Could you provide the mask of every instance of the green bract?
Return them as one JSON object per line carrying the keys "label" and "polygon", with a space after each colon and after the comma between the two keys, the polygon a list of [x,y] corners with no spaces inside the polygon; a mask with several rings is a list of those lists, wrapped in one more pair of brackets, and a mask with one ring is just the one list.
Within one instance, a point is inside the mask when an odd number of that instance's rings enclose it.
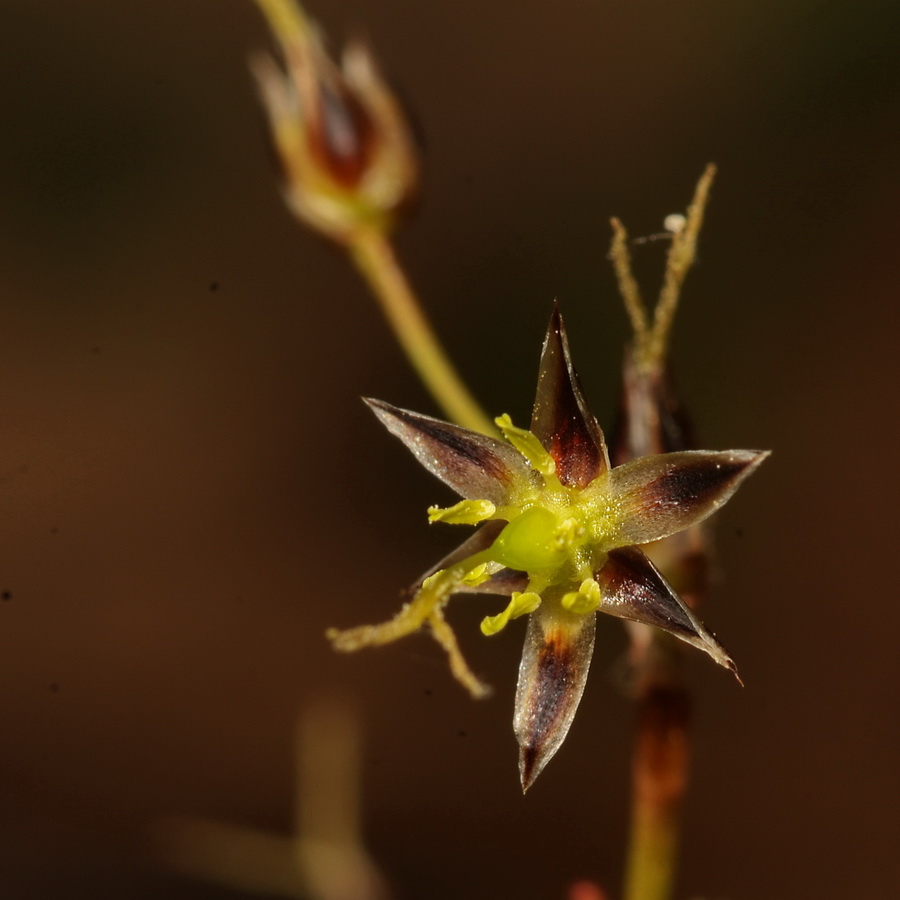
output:
{"label": "green bract", "polygon": [[638,546],[662,539],[700,522],[724,503],[768,454],[754,451],[688,451],[643,457],[611,469],[602,431],[586,405],[571,362],[562,319],[555,310],[544,344],[531,429],[516,428],[507,415],[496,419],[502,440],[372,400],[367,401],[382,423],[410,449],[420,462],[464,499],[451,508],[429,508],[429,520],[478,526],[478,530],[418,585],[413,599],[388,623],[329,633],[337,649],[346,650],[386,643],[427,625],[448,653],[454,674],[477,696],[487,691],[466,665],[442,610],[456,592],[493,593],[510,598],[506,609],[482,620],[481,632],[495,635],[513,618],[530,615],[519,678],[514,725],[519,744],[521,781],[526,789],[563,742],[582,694],[593,649],[597,612],[658,627],[705,651],[717,662],[734,670],[732,659],[670,587]]}

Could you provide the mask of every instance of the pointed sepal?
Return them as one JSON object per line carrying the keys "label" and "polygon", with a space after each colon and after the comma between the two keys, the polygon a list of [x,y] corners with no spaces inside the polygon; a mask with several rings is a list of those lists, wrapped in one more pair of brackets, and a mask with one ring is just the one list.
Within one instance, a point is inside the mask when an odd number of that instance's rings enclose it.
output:
{"label": "pointed sepal", "polygon": [[364,399],[371,409],[392,434],[399,438],[415,456],[420,463],[464,498],[487,500],[499,506],[507,502],[513,487],[535,477],[524,457],[510,445],[495,438],[429,417],[398,408],[379,400]]}
{"label": "pointed sepal", "polygon": [[626,547],[610,551],[606,563],[595,575],[601,594],[600,612],[659,628],[704,651],[718,663],[738,675],[734,662],[719,642],[708,632],[700,621],[676,594],[642,551],[635,547]]}
{"label": "pointed sepal", "polygon": [[556,473],[563,485],[583,488],[609,467],[608,456],[602,431],[587,405],[571,360],[566,332],[559,310],[555,307],[542,350],[536,396],[532,415],[531,430],[551,454],[556,464]]}
{"label": "pointed sepal", "polygon": [[618,524],[609,537],[609,546],[614,547],[648,543],[672,535],[704,520],[730,499],[742,482],[765,460],[769,453],[760,451],[732,450],[722,452],[686,451],[639,458],[611,470],[606,488],[608,501],[616,513]]}
{"label": "pointed sepal", "polygon": [[570,612],[561,605],[559,597],[545,596],[541,606],[530,615],[520,668],[515,704],[514,729],[520,748],[519,767],[523,792],[528,789],[565,739],[582,696],[594,647],[596,617],[594,613],[582,614]]}

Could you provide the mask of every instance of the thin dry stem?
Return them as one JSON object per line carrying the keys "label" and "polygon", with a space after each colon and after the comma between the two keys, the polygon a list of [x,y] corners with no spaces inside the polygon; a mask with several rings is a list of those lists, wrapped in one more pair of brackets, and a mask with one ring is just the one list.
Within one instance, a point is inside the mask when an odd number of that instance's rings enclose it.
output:
{"label": "thin dry stem", "polygon": [[708,164],[698,183],[683,225],[673,236],[667,260],[662,287],[652,317],[652,325],[648,320],[648,314],[633,272],[626,230],[618,218],[611,219],[613,234],[609,255],[614,267],[620,293],[634,332],[633,354],[640,369],[646,372],[661,372],[664,366],[672,324],[679,301],[681,289],[688,272],[695,262],[697,242],[716,169],[715,164]]}
{"label": "thin dry stem", "polygon": [[609,254],[617,277],[619,290],[632,325],[636,340],[640,343],[645,339],[648,327],[648,319],[645,305],[642,298],[639,286],[633,274],[630,254],[628,248],[628,237],[626,229],[618,218],[613,217],[610,221],[613,232],[613,238]]}
{"label": "thin dry stem", "polygon": [[677,667],[678,651],[673,648],[671,655],[657,644],[654,648],[654,662],[646,666],[638,700],[638,731],[634,750],[631,825],[623,900],[668,900],[673,894],[676,867],[681,809],[687,784],[689,757],[689,697]]}
{"label": "thin dry stem", "polygon": [[246,893],[309,900],[384,900],[388,895],[383,880],[362,841],[360,786],[360,728],[358,715],[338,701],[318,701],[303,714],[296,733],[297,787],[295,829],[289,836],[224,822],[180,817],[159,821],[152,833],[157,854],[165,864],[175,870]]}
{"label": "thin dry stem", "polygon": [[361,730],[357,714],[341,701],[322,699],[314,702],[298,720],[295,741],[298,780],[295,809],[295,823],[299,832],[308,840],[328,842],[344,847],[357,846],[361,841],[360,824],[362,819],[360,774],[361,766]]}
{"label": "thin dry stem", "polygon": [[[689,696],[679,664],[679,648],[665,637],[654,632],[636,655],[635,691],[638,710],[638,725],[633,761],[631,829],[626,867],[624,900],[668,900],[673,896],[681,809],[687,785],[689,757]],[[637,378],[626,397],[632,417],[642,418],[642,430],[648,434],[659,428],[653,386],[664,378],[669,338],[683,283],[696,258],[697,241],[716,168],[710,163],[699,180],[683,225],[672,237],[661,291],[649,325],[632,270],[625,229],[618,220],[613,220],[613,239],[610,253],[622,298],[635,335],[630,351]],[[678,586],[696,601],[705,593],[705,568],[682,557],[696,553],[697,547],[668,544],[670,552],[659,568],[668,579],[688,582]],[[706,553],[701,540],[699,553]]]}
{"label": "thin dry stem", "polygon": [[268,21],[270,26],[277,37],[284,42],[289,43],[308,37],[311,33],[310,23],[303,11],[291,0],[254,0]]}
{"label": "thin dry stem", "polygon": [[293,846],[297,868],[305,885],[305,894],[316,900],[382,900],[386,895],[377,867],[365,848],[362,837],[361,770],[361,731],[358,714],[343,703],[333,700],[322,700],[309,708],[299,721],[296,742],[298,785],[296,809],[296,835]]}
{"label": "thin dry stem", "polygon": [[425,385],[451,421],[459,425],[494,436],[497,430],[467,388],[440,344],[396,256],[389,240],[382,231],[373,228],[356,230],[347,240],[347,249],[378,300],[402,347]]}
{"label": "thin dry stem", "polygon": [[702,227],[704,214],[716,169],[715,164],[708,164],[696,187],[693,199],[687,211],[686,221],[681,229],[674,235],[668,256],[663,286],[655,310],[651,341],[646,353],[652,360],[662,360],[665,355],[669,334],[679,299],[681,288],[688,272],[696,260],[697,237]]}

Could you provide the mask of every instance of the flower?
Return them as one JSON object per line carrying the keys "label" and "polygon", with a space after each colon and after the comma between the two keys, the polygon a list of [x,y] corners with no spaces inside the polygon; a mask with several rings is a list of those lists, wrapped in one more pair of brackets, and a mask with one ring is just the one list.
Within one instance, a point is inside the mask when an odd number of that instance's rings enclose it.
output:
{"label": "flower", "polygon": [[427,624],[449,654],[454,673],[477,696],[485,690],[465,664],[442,610],[453,594],[471,591],[509,596],[505,610],[484,619],[480,630],[489,635],[501,631],[511,619],[529,615],[515,703],[514,728],[520,750],[519,768],[523,789],[527,789],[564,741],[582,695],[592,654],[598,612],[660,628],[695,646],[737,674],[732,659],[662,577],[639,547],[689,528],[721,507],[768,454],[756,451],[687,451],[642,457],[611,469],[603,433],[585,401],[571,361],[563,319],[555,308],[544,343],[530,431],[515,427],[506,415],[496,419],[503,441],[375,400],[367,401],[382,423],[412,451],[420,463],[464,498],[452,507],[428,509],[431,522],[480,525],[480,529],[423,580],[411,602],[389,623],[329,633],[337,649],[348,650],[389,642]]}
{"label": "flower", "polygon": [[294,0],[256,0],[280,44],[285,63],[285,71],[267,54],[258,55],[252,62],[286,180],[287,201],[295,214],[315,229],[341,242],[357,228],[387,229],[399,209],[413,196],[418,168],[410,132],[400,106],[379,73],[367,48],[355,42],[347,46],[340,68],[327,55],[315,27]]}

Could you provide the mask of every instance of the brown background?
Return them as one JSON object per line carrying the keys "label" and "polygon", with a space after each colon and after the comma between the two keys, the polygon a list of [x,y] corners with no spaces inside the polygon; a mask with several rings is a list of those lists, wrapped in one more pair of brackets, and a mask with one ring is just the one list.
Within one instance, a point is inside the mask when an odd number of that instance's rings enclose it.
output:
{"label": "brown background", "polygon": [[[222,898],[240,895],[160,871],[143,836],[158,815],[198,814],[287,832],[292,814],[292,730],[296,713],[321,692],[343,693],[361,708],[365,727],[366,834],[399,899],[560,898],[572,878],[590,876],[617,893],[624,840],[631,708],[615,684],[625,637],[612,619],[600,631],[591,683],[569,741],[524,801],[518,788],[510,720],[521,626],[488,643],[476,624],[496,603],[460,601],[452,615],[473,665],[497,687],[495,698],[476,705],[449,679],[439,650],[423,638],[349,659],[331,654],[322,630],[382,618],[395,609],[396,591],[446,550],[456,535],[424,526],[424,506],[450,497],[374,423],[357,398],[361,393],[433,412],[356,276],[335,250],[298,228],[281,205],[245,57],[269,40],[249,1],[3,2],[0,16],[0,524],[0,672],[0,897]],[[553,296],[561,299],[586,392],[603,423],[611,421],[624,322],[604,256],[609,215],[620,215],[636,234],[658,231],[664,214],[683,208],[706,161],[721,166],[705,235],[674,337],[679,380],[710,447],[773,447],[774,456],[719,519],[721,583],[706,618],[740,663],[745,690],[697,654],[690,667],[698,701],[693,788],[687,809],[680,896],[715,898],[896,898],[898,781],[897,398],[900,76],[895,3],[758,0],[322,2],[313,8],[335,40],[364,31],[416,114],[426,145],[423,202],[398,244],[445,340],[490,411],[527,417],[540,340]],[[652,284],[662,252],[658,244],[640,253]]]}

